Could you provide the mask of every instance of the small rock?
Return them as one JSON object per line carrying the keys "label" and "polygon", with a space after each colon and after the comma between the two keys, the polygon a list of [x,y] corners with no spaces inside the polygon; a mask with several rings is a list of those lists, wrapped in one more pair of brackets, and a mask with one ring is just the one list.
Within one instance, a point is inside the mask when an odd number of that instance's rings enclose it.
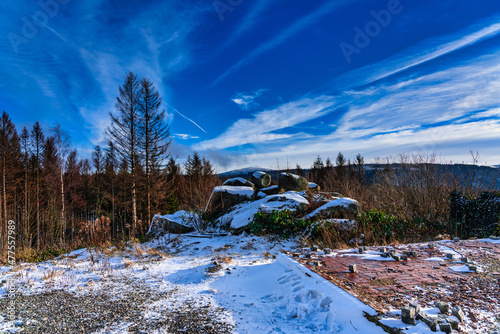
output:
{"label": "small rock", "polygon": [[384,253],[385,253],[387,252],[387,248],[383,247],[385,248],[379,248],[379,252]]}
{"label": "small rock", "polygon": [[303,257],[307,258],[311,258],[311,254],[309,253],[307,253],[303,255],[305,256]]}
{"label": "small rock", "polygon": [[408,259],[408,255],[407,254],[403,254],[400,256],[402,261],[407,261]]}
{"label": "small rock", "polygon": [[352,264],[350,265],[349,266],[349,271],[352,273],[357,273],[357,269],[356,264]]}
{"label": "small rock", "polygon": [[448,323],[442,323],[439,325],[440,329],[441,332],[450,333],[452,332],[452,328],[450,324]]}
{"label": "small rock", "polygon": [[364,251],[364,247],[359,247],[358,252],[359,250],[359,254],[362,254]]}
{"label": "small rock", "polygon": [[451,326],[453,330],[459,330],[459,324],[460,322],[454,317],[447,317],[446,320]]}
{"label": "small rock", "polygon": [[325,254],[331,254],[332,252],[333,251],[329,248],[324,248],[323,250]]}
{"label": "small rock", "polygon": [[310,250],[314,252],[318,251],[319,247],[316,245],[312,245],[314,246],[311,246]]}
{"label": "small rock", "polygon": [[313,263],[314,265],[319,267],[320,265],[321,267],[321,261],[313,261]]}
{"label": "small rock", "polygon": [[465,318],[465,315],[461,308],[458,306],[454,306],[456,307],[453,307],[451,311],[452,311],[452,315],[456,317],[460,322],[463,322]]}
{"label": "small rock", "polygon": [[389,257],[389,254],[385,252],[381,254],[381,257],[385,258]]}
{"label": "small rock", "polygon": [[400,261],[401,259],[400,255],[392,254],[391,258],[392,257],[395,261]]}
{"label": "small rock", "polygon": [[405,307],[401,310],[402,322],[403,322],[407,324],[416,325],[415,314],[416,316],[415,309],[416,308],[409,307]]}
{"label": "small rock", "polygon": [[446,323],[445,316],[443,315],[438,315],[437,320],[438,324]]}
{"label": "small rock", "polygon": [[467,264],[468,267],[470,271],[476,272],[477,274],[478,270],[478,267],[474,265],[471,265]]}
{"label": "small rock", "polygon": [[415,309],[415,314],[417,315],[419,313],[420,309],[420,307],[418,303],[416,302],[410,302],[409,305],[409,307]]}
{"label": "small rock", "polygon": [[444,314],[449,312],[450,310],[450,304],[445,302],[438,301],[434,303],[436,304],[435,305],[440,311],[440,312]]}
{"label": "small rock", "polygon": [[436,332],[437,330],[438,321],[437,318],[432,318],[424,314],[422,316],[421,314],[421,319],[430,329],[432,331]]}
{"label": "small rock", "polygon": [[447,253],[446,256],[448,259],[453,259],[453,254]]}
{"label": "small rock", "polygon": [[468,263],[468,258],[466,257],[462,257],[461,260],[461,262]]}
{"label": "small rock", "polygon": [[434,249],[434,247],[435,247],[433,243],[429,243],[428,246],[429,249]]}
{"label": "small rock", "polygon": [[417,252],[415,251],[410,251],[410,256],[413,257],[417,257]]}
{"label": "small rock", "polygon": [[454,237],[453,240],[454,242],[458,242],[461,240],[457,237]]}

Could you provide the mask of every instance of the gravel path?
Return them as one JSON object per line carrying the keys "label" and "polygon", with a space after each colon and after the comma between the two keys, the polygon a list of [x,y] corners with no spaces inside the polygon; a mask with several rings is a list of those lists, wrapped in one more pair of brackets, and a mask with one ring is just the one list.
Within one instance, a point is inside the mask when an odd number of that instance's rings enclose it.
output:
{"label": "gravel path", "polygon": [[[233,326],[218,320],[218,315],[225,311],[220,308],[214,308],[208,305],[200,307],[195,307],[188,301],[181,307],[161,312],[159,316],[151,317],[145,317],[145,312],[151,309],[151,304],[162,299],[175,298],[176,290],[161,294],[133,283],[127,282],[128,287],[121,289],[119,296],[113,292],[113,288],[106,289],[80,296],[62,291],[55,291],[34,295],[17,295],[16,300],[17,317],[23,320],[21,333],[107,333],[112,329],[122,328],[121,332],[142,333],[232,333]],[[0,299],[0,314],[6,316],[6,299]]]}

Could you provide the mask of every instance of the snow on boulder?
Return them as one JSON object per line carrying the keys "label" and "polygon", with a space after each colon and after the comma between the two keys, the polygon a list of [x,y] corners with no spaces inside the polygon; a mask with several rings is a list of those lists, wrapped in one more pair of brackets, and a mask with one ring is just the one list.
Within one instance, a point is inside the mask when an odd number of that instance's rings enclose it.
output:
{"label": "snow on boulder", "polygon": [[237,178],[233,178],[226,180],[223,184],[223,186],[242,186],[255,188],[255,185],[251,182],[241,177],[235,177]]}
{"label": "snow on boulder", "polygon": [[281,189],[276,185],[274,185],[272,186],[260,189],[258,190],[261,192],[262,192],[267,195],[273,195],[281,193]]}
{"label": "snow on boulder", "polygon": [[243,202],[252,200],[254,193],[254,188],[245,186],[229,186],[221,186],[215,187],[208,202],[207,206],[207,210],[209,210],[215,214],[219,214],[223,213],[232,207],[238,204]]}
{"label": "snow on boulder", "polygon": [[303,217],[303,219],[308,220],[314,220],[328,218],[356,218],[360,212],[360,208],[359,204],[355,199],[347,198],[339,198],[328,202],[322,206],[318,208],[309,214]]}
{"label": "snow on boulder", "polygon": [[278,186],[286,191],[299,191],[308,190],[309,188],[309,184],[307,180],[303,177],[290,173],[281,173],[278,178]]}
{"label": "snow on boulder", "polygon": [[305,209],[310,203],[303,197],[293,192],[288,192],[283,194],[271,195],[262,199],[247,203],[243,203],[236,206],[229,212],[219,218],[220,225],[226,225],[238,232],[245,228],[253,219],[254,215],[258,212],[267,212],[287,210],[292,210],[292,211]]}
{"label": "snow on boulder", "polygon": [[314,191],[319,192],[321,188],[320,187],[319,185],[313,182],[309,182],[308,185],[309,185],[309,189]]}
{"label": "snow on boulder", "polygon": [[256,171],[256,172],[251,173],[251,179],[252,183],[254,183],[257,188],[262,188],[269,187],[271,183],[271,176],[268,174],[264,172],[260,171]]}
{"label": "snow on boulder", "polygon": [[151,223],[148,233],[152,233],[156,236],[162,235],[168,232],[176,234],[180,234],[189,233],[195,231],[195,223],[200,220],[200,217],[195,213],[182,210],[172,214],[165,215],[163,216],[159,215],[155,215]]}
{"label": "snow on boulder", "polygon": [[267,195],[267,194],[261,191],[260,192],[259,190],[255,196],[256,199],[260,199],[266,197]]}

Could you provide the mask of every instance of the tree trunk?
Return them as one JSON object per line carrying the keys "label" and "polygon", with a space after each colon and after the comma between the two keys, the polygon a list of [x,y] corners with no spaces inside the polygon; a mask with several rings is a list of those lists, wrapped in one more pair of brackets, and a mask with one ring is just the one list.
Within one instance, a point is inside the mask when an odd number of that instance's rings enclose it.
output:
{"label": "tree trunk", "polygon": [[28,238],[29,232],[28,206],[28,174],[27,159],[25,156],[25,162],[26,160],[25,167],[25,184],[24,209],[24,235],[27,241]]}
{"label": "tree trunk", "polygon": [[62,238],[61,242],[63,246],[64,245],[65,239],[66,226],[65,215],[65,204],[64,185],[64,175],[62,165],[63,162],[61,161],[60,179],[61,181],[61,201],[62,205],[61,214],[61,222],[62,234]]}
{"label": "tree trunk", "polygon": [[37,207],[37,224],[36,228],[37,232],[37,250],[40,250],[40,207],[39,188],[39,170],[38,157],[37,159],[37,165],[38,163],[37,170],[37,183],[36,187]]}

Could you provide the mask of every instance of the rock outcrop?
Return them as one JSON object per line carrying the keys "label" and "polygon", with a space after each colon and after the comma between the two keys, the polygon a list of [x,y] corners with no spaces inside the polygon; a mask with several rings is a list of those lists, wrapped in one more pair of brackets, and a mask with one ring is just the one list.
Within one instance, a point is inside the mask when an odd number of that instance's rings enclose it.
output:
{"label": "rock outcrop", "polygon": [[309,182],[303,177],[290,173],[281,173],[278,178],[278,184],[279,188],[283,189],[286,191],[295,191],[299,192],[301,191],[308,190],[309,188]]}
{"label": "rock outcrop", "polygon": [[223,184],[223,186],[239,186],[250,187],[254,189],[255,189],[255,185],[251,182],[241,177],[236,177],[238,178],[233,178],[226,180]]}
{"label": "rock outcrop", "polygon": [[243,202],[249,201],[253,199],[254,192],[254,188],[246,186],[221,186],[215,187],[210,198],[207,208],[209,208],[213,214],[218,215],[223,213],[227,211],[234,206]]}
{"label": "rock outcrop", "polygon": [[256,171],[256,172],[251,173],[250,178],[251,176],[251,182],[258,188],[265,188],[270,186],[271,184],[271,176],[268,174],[264,172],[260,171]]}
{"label": "rock outcrop", "polygon": [[331,218],[342,218],[353,219],[357,218],[360,213],[360,208],[359,203],[355,200],[348,198],[338,198],[328,202],[322,206],[318,208],[309,214],[303,217],[303,219],[310,220],[315,220]]}
{"label": "rock outcrop", "polygon": [[[278,185],[271,185],[271,176],[264,172],[253,172],[249,176],[253,182],[241,177],[237,177],[226,180],[222,185],[214,188],[205,210],[221,225],[237,233],[245,230],[249,223],[253,221],[254,215],[259,212],[267,212],[287,210],[296,211],[302,211],[309,207],[310,202],[328,202],[302,218],[320,223],[334,224],[341,228],[350,226],[355,223],[354,219],[358,216],[360,210],[358,202],[349,198],[333,198],[328,194],[319,192],[320,188],[317,184],[310,182],[305,178],[291,173],[282,173],[278,175]],[[150,232],[156,235],[167,232],[176,233],[188,233],[199,229],[200,225],[206,227],[207,223],[202,224],[199,216],[194,217],[192,212],[180,211],[172,215],[155,216],[151,225]]]}
{"label": "rock outcrop", "polygon": [[201,218],[195,213],[182,210],[170,215],[159,216],[161,215],[155,215],[153,219],[148,233],[150,233],[157,237],[165,234],[166,233],[180,234],[189,233],[195,231],[196,222]]}

